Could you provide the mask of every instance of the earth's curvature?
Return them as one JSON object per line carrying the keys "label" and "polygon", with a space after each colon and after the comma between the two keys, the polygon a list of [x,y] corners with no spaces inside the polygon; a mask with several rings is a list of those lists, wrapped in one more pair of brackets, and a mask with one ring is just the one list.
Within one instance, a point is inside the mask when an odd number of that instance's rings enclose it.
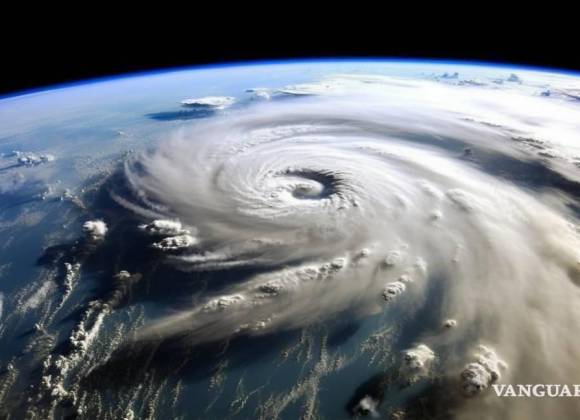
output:
{"label": "earth's curvature", "polygon": [[[446,62],[339,60],[267,63],[194,69],[93,82],[4,98],[0,102],[0,418],[199,419],[239,419],[458,418],[566,419],[580,417],[580,398],[574,396],[574,384],[580,384],[580,77],[574,74],[536,69]],[[573,396],[499,397],[499,387],[520,384],[557,384],[570,387]]]}

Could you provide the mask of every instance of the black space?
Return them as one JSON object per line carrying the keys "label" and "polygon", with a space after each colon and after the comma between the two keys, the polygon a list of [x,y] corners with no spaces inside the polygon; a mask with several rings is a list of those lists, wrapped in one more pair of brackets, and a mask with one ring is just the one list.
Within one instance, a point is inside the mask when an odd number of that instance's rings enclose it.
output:
{"label": "black space", "polygon": [[[289,23],[277,19],[259,17],[236,19],[236,25],[229,21],[190,15],[183,11],[184,19],[177,21],[165,19],[161,15],[157,20],[144,22],[136,29],[132,23],[139,20],[135,17],[120,17],[111,21],[98,20],[86,21],[50,22],[44,25],[30,24],[25,32],[2,28],[1,36],[5,41],[1,52],[0,79],[0,95],[58,84],[133,72],[192,65],[235,61],[295,58],[344,57],[404,57],[487,61],[559,68],[580,71],[580,55],[575,52],[576,28],[558,19],[559,32],[545,26],[549,16],[540,16],[544,21],[525,20],[522,30],[510,20],[502,23],[487,21],[479,25],[468,19],[459,20],[459,25],[427,18],[420,20],[380,15],[378,19],[362,20],[353,15],[354,24],[337,24],[329,29],[322,20],[303,21],[297,18]],[[209,25],[200,26],[205,19]]]}

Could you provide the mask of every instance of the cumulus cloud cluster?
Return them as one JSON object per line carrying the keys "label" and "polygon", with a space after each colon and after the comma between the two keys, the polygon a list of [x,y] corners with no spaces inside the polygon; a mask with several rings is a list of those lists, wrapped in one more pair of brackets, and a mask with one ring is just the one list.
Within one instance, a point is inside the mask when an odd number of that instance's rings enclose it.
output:
{"label": "cumulus cloud cluster", "polygon": [[28,167],[37,166],[41,164],[50,162],[54,161],[55,157],[50,154],[42,154],[38,155],[34,154],[23,154],[18,152],[18,157],[17,161],[20,166],[24,166]]}
{"label": "cumulus cloud cluster", "polygon": [[192,236],[187,234],[182,235],[167,237],[159,241],[152,244],[153,247],[160,250],[177,250],[191,247],[197,243],[197,239]]}
{"label": "cumulus cloud cluster", "polygon": [[235,98],[231,97],[221,96],[208,96],[204,97],[184,99],[181,103],[183,107],[200,108],[223,109],[232,105],[235,103]]}
{"label": "cumulus cloud cluster", "polygon": [[189,234],[190,230],[183,228],[181,222],[178,220],[165,220],[161,219],[159,220],[154,220],[147,224],[140,225],[139,228],[143,231],[151,235],[157,235],[161,236],[166,235],[176,235]]}
{"label": "cumulus cloud cluster", "polygon": [[84,223],[82,227],[84,231],[90,239],[95,240],[101,240],[107,235],[108,228],[105,222],[101,220],[91,220]]}
{"label": "cumulus cloud cluster", "polygon": [[498,381],[501,376],[501,371],[507,369],[507,364],[498,357],[494,350],[483,345],[480,345],[475,356],[476,361],[468,364],[461,373],[461,387],[464,394],[468,396],[472,396],[485,391],[490,385]]}
{"label": "cumulus cloud cluster", "polygon": [[184,228],[179,220],[170,220],[158,219],[146,224],[140,225],[139,229],[152,236],[160,237],[164,236],[165,237],[152,244],[152,247],[164,251],[173,251],[190,248],[198,243],[198,239],[191,234],[193,230]]}
{"label": "cumulus cloud cluster", "polygon": [[[467,335],[491,343],[507,362],[534,359],[535,373],[515,368],[505,372],[510,379],[526,381],[541,373],[544,381],[563,381],[580,376],[580,369],[569,349],[580,349],[579,236],[567,207],[570,197],[549,190],[540,194],[487,172],[473,159],[465,159],[464,149],[528,163],[538,157],[536,152],[513,141],[514,133],[536,139],[544,147],[556,147],[564,158],[551,166],[562,175],[576,178],[571,143],[580,114],[556,103],[540,106],[541,97],[529,98],[515,92],[375,76],[343,76],[315,85],[289,87],[279,92],[302,97],[292,101],[272,101],[180,130],[157,149],[138,158],[138,168],[128,163],[126,177],[143,202],[126,204],[143,215],[196,227],[198,246],[173,258],[185,270],[222,270],[242,266],[260,266],[265,272],[198,299],[191,309],[174,314],[142,330],[142,338],[189,331],[193,342],[221,339],[241,332],[255,334],[302,326],[356,305],[362,314],[394,307],[380,304],[404,292],[406,302],[417,307],[428,298],[429,284],[438,281],[444,304],[439,325],[455,329],[453,334],[429,337],[428,347],[410,352],[410,358],[428,366],[439,340],[459,347]],[[484,350],[462,375],[467,390],[484,387],[499,379],[499,361],[494,362],[490,351]],[[179,246],[175,235],[183,227],[151,223],[142,229],[174,238],[158,246]],[[447,363],[456,367],[467,362],[469,355],[461,354]],[[568,369],[556,368],[553,359]]]}
{"label": "cumulus cloud cluster", "polygon": [[418,344],[418,345],[404,352],[403,362],[400,368],[400,373],[403,379],[409,383],[414,382],[426,376],[430,373],[430,369],[435,359],[435,353],[429,347],[424,344]]}

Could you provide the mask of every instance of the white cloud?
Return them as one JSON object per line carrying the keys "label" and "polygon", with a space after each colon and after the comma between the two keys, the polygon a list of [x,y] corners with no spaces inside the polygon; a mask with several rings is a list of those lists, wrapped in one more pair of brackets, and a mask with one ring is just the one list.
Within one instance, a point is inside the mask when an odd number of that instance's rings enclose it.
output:
{"label": "white cloud", "polygon": [[404,351],[402,363],[400,367],[400,373],[405,382],[412,383],[417,381],[422,378],[427,376],[430,372],[432,365],[435,360],[435,354],[429,347],[424,344],[419,344],[414,347]]}
{"label": "white cloud", "polygon": [[444,321],[443,325],[444,327],[449,329],[454,328],[457,326],[457,321],[453,319],[448,319]]}
{"label": "white cloud", "polygon": [[108,228],[105,222],[101,220],[92,220],[84,223],[82,228],[85,233],[93,240],[102,240],[105,236],[107,234]]}
{"label": "white cloud", "polygon": [[487,390],[491,385],[499,380],[501,376],[501,371],[507,369],[507,365],[504,361],[500,360],[494,350],[480,344],[475,355],[475,361],[466,365],[460,376],[461,380],[461,388],[463,393],[467,396],[474,396]]}
{"label": "white cloud", "polygon": [[253,89],[249,89],[245,90],[252,95],[252,99],[261,100],[267,100],[271,99],[272,95],[272,90],[268,88],[251,88]]}
{"label": "white cloud", "polygon": [[234,97],[222,96],[205,96],[207,97],[193,98],[186,99],[181,101],[181,104],[186,107],[207,108],[219,109],[223,109],[233,105],[236,101]]}
{"label": "white cloud", "polygon": [[385,301],[389,302],[405,291],[406,287],[404,283],[399,281],[397,281],[386,284],[383,290],[382,295]]}
{"label": "white cloud", "polygon": [[159,241],[152,244],[153,247],[164,251],[170,251],[189,248],[198,243],[196,238],[190,235],[186,234],[181,235],[167,237]]}
{"label": "white cloud", "polygon": [[379,415],[377,410],[379,403],[379,401],[375,399],[368,395],[365,395],[357,404],[353,409],[355,414],[359,414],[366,415],[370,414],[373,417],[378,417]]}
{"label": "white cloud", "polygon": [[42,154],[38,155],[30,153],[28,154],[24,154],[16,151],[17,157],[17,161],[19,165],[29,167],[37,166],[41,164],[51,162],[55,160],[54,156],[50,154]]}
{"label": "white cloud", "polygon": [[177,220],[168,220],[161,219],[157,220],[154,220],[148,224],[139,225],[139,229],[151,235],[155,235],[164,236],[166,235],[171,236],[177,235],[190,234],[190,230],[183,228],[181,222]]}

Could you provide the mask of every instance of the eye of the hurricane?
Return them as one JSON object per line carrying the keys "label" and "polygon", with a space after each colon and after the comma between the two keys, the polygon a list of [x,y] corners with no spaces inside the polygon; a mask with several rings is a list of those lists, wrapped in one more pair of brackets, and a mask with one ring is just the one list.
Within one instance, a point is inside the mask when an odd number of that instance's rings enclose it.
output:
{"label": "eye of the hurricane", "polygon": [[287,186],[294,198],[308,200],[317,200],[327,198],[335,194],[339,193],[340,180],[335,174],[331,173],[319,172],[311,170],[288,170],[280,175],[288,182]]}

